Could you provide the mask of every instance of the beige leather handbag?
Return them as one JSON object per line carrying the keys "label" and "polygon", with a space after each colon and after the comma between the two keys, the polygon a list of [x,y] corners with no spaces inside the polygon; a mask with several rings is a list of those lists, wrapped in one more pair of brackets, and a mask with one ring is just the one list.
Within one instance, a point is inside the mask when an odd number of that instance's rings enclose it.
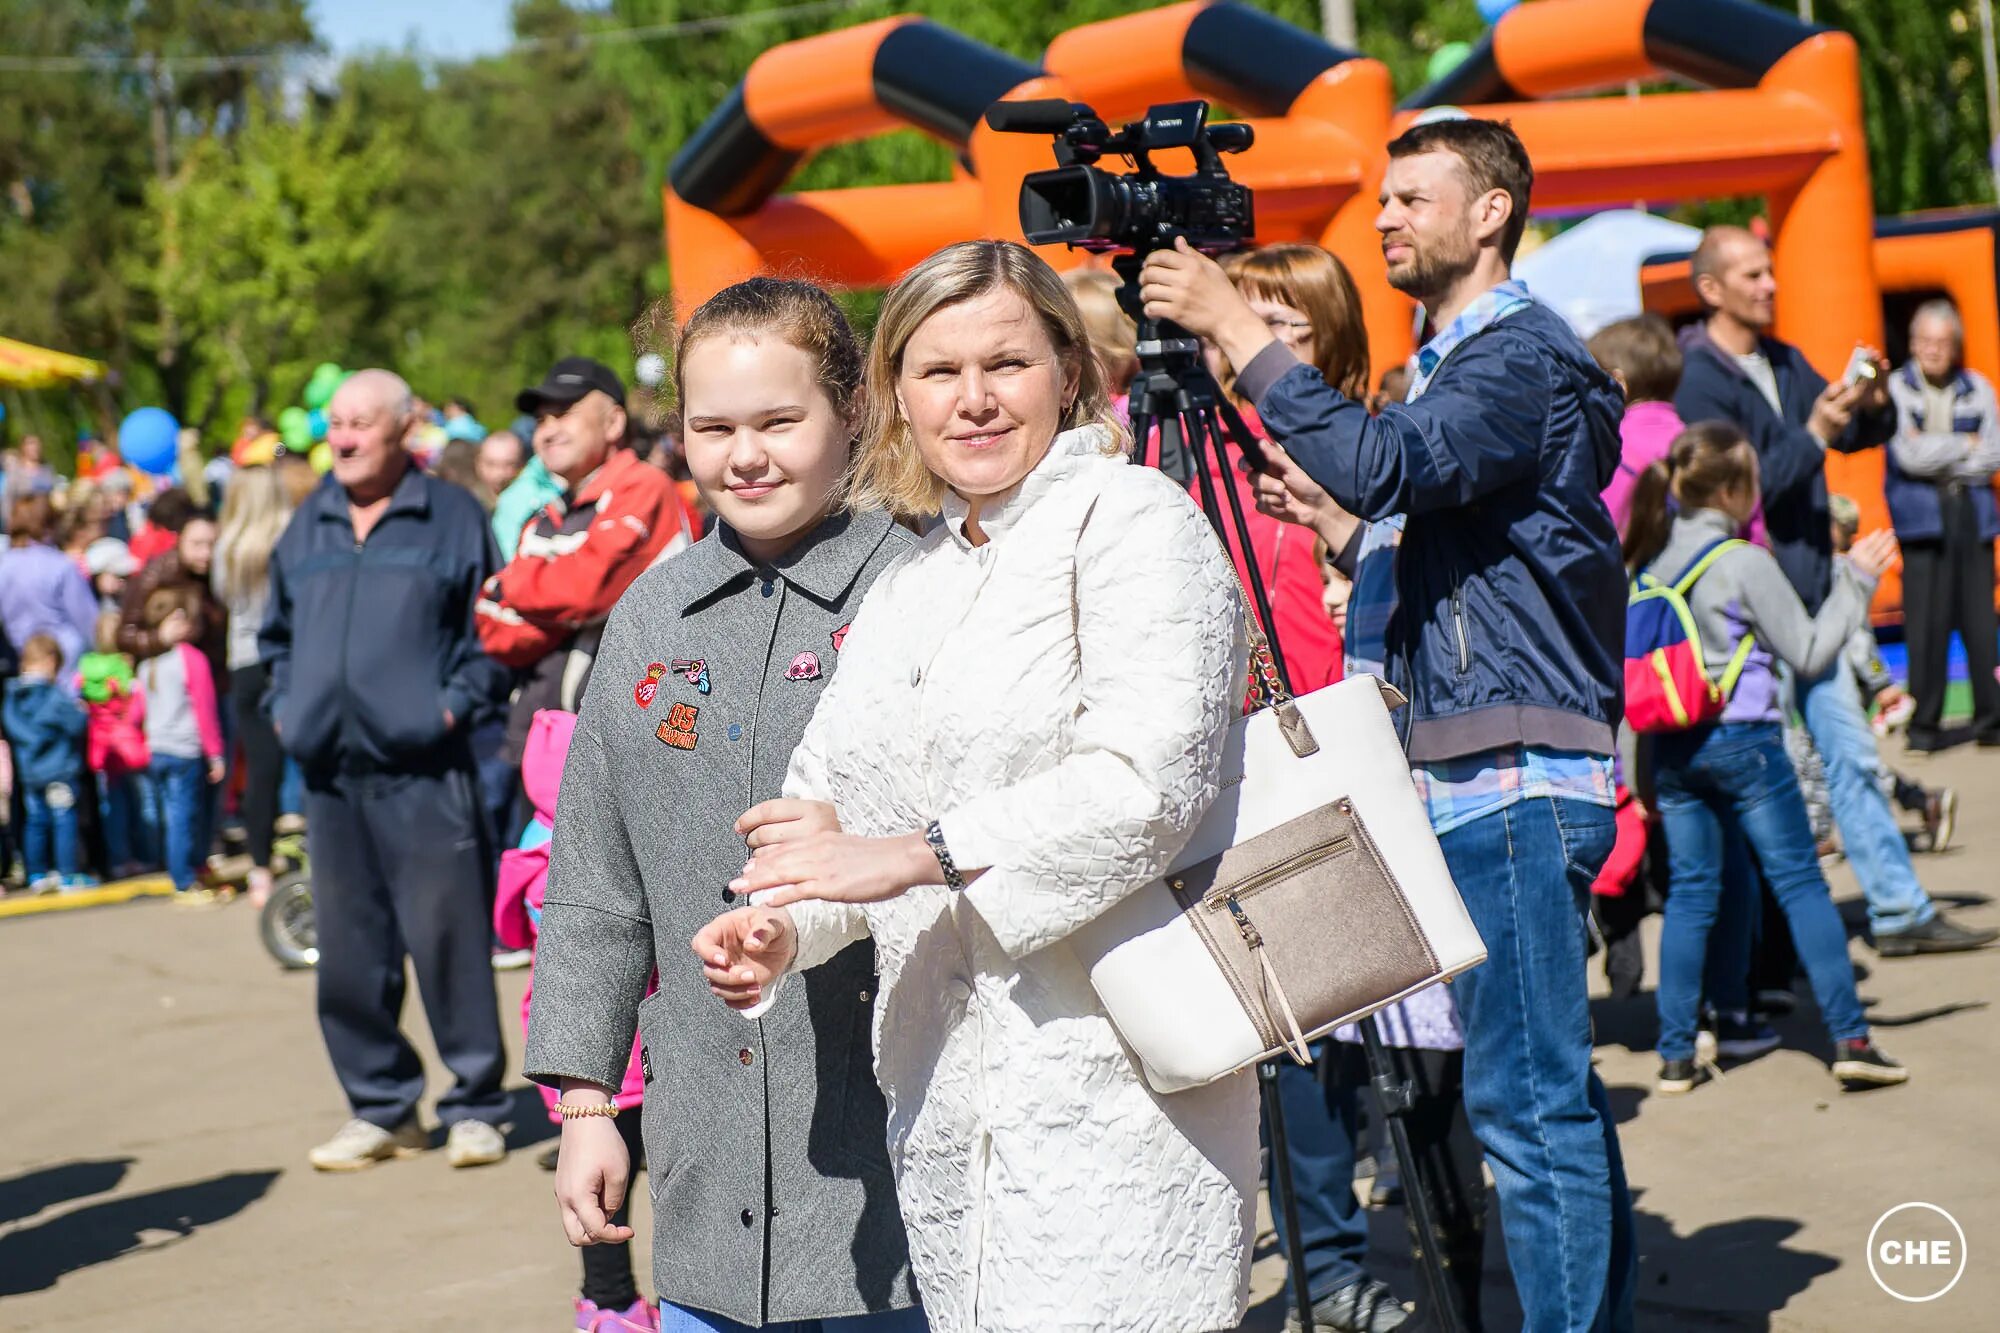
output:
{"label": "beige leather handbag", "polygon": [[1403,696],[1373,676],[1353,677],[1295,700],[1279,683],[1267,642],[1252,618],[1253,668],[1265,706],[1232,724],[1225,752],[1223,789],[1171,871],[1093,920],[1071,937],[1101,1000],[1156,1091],[1196,1087],[1283,1052],[1308,1064],[1310,1040],[1480,963],[1485,948],[1457,893],[1389,714]]}

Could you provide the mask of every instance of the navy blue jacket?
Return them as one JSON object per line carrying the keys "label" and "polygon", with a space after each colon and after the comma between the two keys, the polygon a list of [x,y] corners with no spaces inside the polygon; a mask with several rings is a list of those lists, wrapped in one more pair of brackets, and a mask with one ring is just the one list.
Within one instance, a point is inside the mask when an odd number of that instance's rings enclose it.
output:
{"label": "navy blue jacket", "polygon": [[[1991,542],[2000,536],[2000,515],[1989,473],[1981,466],[1982,480],[1953,476],[1914,476],[1903,469],[1900,438],[1887,450],[1884,489],[1892,525],[1900,542],[1941,542],[1945,536],[1942,486],[1958,483],[1970,498],[1978,542]],[[1992,387],[1974,373],[1960,368],[1952,382],[1953,416],[1952,433],[1991,439],[1996,428],[1996,405]],[[1891,376],[1892,404],[1897,413],[1899,431],[1905,436],[1923,436],[1925,421],[1921,372],[1912,361]]]}
{"label": "navy blue jacket", "polygon": [[1759,458],[1763,514],[1775,557],[1810,612],[1816,613],[1832,587],[1831,521],[1823,466],[1826,448],[1850,453],[1884,444],[1894,431],[1894,411],[1857,412],[1841,436],[1824,448],[1805,428],[1814,402],[1827,384],[1796,347],[1772,338],[1760,338],[1760,347],[1772,365],[1783,410],[1780,416],[1732,356],[1714,343],[1699,323],[1681,331],[1684,368],[1674,408],[1687,424],[1716,419],[1733,423],[1749,438]]}
{"label": "navy blue jacket", "polygon": [[1412,700],[1408,753],[1420,763],[1520,744],[1610,755],[1622,704],[1622,650],[1626,590],[1615,528],[1600,495],[1619,464],[1622,395],[1559,315],[1532,303],[1458,344],[1415,403],[1388,405],[1376,418],[1273,343],[1238,378],[1274,438],[1344,508],[1365,519],[1409,516],[1396,563],[1397,608],[1386,635],[1391,676]]}
{"label": "navy blue jacket", "polygon": [[329,474],[295,514],[272,552],[269,609],[259,638],[261,655],[272,675],[268,707],[284,748],[312,773],[432,771],[469,764],[465,724],[507,692],[509,673],[482,651],[472,615],[481,584],[499,567],[498,553],[485,512],[469,492],[410,467],[395,489],[388,507],[363,544],[356,544],[345,489]]}
{"label": "navy blue jacket", "polygon": [[89,719],[83,706],[50,680],[22,677],[5,682],[4,719],[6,734],[13,748],[19,778],[25,788],[39,789],[56,782],[76,782],[84,767],[84,741]]}

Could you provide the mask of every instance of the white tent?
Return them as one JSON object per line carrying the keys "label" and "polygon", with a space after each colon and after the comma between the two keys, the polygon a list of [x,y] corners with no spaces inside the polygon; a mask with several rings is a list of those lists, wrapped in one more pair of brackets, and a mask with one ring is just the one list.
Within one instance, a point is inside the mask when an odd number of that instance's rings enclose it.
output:
{"label": "white tent", "polygon": [[1597,214],[1557,236],[1517,261],[1512,271],[1538,299],[1562,314],[1581,336],[1586,338],[1607,324],[1642,313],[1639,273],[1644,263],[1657,256],[1684,255],[1692,250],[1701,236],[1700,230],[1637,210],[1615,210]]}

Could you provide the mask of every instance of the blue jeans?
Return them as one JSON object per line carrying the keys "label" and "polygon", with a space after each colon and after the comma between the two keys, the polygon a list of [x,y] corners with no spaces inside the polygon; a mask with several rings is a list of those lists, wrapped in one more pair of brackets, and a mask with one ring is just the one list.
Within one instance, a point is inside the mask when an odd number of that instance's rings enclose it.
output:
{"label": "blue jeans", "polygon": [[100,775],[100,820],[104,833],[106,855],[112,869],[149,859],[152,853],[148,846],[146,814],[143,808],[147,798],[143,774],[105,772]]}
{"label": "blue jeans", "polygon": [[1581,801],[1542,797],[1518,801],[1439,836],[1458,889],[1488,950],[1488,960],[1453,983],[1465,1032],[1465,1099],[1468,1116],[1495,1178],[1508,1254],[1527,1328],[1541,1332],[1632,1329],[1637,1270],[1631,1205],[1608,1099],[1591,1065],[1592,1042],[1586,983],[1586,909],[1591,885],[1615,841],[1612,809]]}
{"label": "blue jeans", "polygon": [[[1704,968],[1723,890],[1726,837],[1739,828],[1783,911],[1828,1029],[1835,1039],[1861,1038],[1869,1031],[1856,991],[1843,926],[1821,871],[1803,799],[1777,723],[1722,725],[1655,738],[1654,775],[1669,855],[1671,884],[1664,917],[1657,998],[1660,1020],[1659,1054],[1668,1060],[1692,1058]],[[1754,881],[1744,893],[1731,886],[1732,896],[1758,902]]]}
{"label": "blue jeans", "polygon": [[[1369,1237],[1367,1220],[1353,1189],[1356,1153],[1357,1089],[1365,1079],[1358,1048],[1329,1042],[1315,1044],[1316,1064],[1307,1068],[1285,1057],[1278,1061],[1277,1094],[1284,1116],[1289,1160],[1300,1223],[1308,1299],[1316,1302],[1366,1277],[1365,1260]],[[1283,1209],[1277,1195],[1277,1173],[1272,1170],[1272,1209],[1281,1257],[1288,1255]]]}
{"label": "blue jeans", "polygon": [[205,864],[213,805],[206,772],[207,760],[155,755],[149,768],[159,806],[158,823],[162,831],[165,868],[177,892],[190,888]]}
{"label": "blue jeans", "polygon": [[30,785],[24,790],[25,824],[23,835],[23,860],[28,879],[31,883],[53,871],[66,877],[78,873],[78,823],[75,807],[78,787],[74,783],[56,782],[38,786]]}
{"label": "blue jeans", "polygon": [[[811,1320],[765,1323],[761,1333],[928,1333],[928,1322],[920,1307],[872,1314]],[[751,1328],[721,1315],[675,1305],[663,1300],[659,1307],[661,1333],[756,1333]]]}
{"label": "blue jeans", "polygon": [[1826,768],[1830,802],[1845,852],[1865,893],[1871,929],[1876,934],[1900,932],[1920,925],[1935,917],[1936,909],[1918,881],[1895,812],[1877,782],[1881,766],[1877,742],[1867,722],[1856,683],[1844,665],[1839,664],[1817,680],[1792,682],[1800,711]]}

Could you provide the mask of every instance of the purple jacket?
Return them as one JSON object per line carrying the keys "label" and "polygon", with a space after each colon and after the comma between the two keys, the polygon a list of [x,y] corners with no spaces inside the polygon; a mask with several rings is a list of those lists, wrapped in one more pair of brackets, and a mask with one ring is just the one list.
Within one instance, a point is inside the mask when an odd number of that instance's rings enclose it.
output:
{"label": "purple jacket", "polygon": [[98,604],[88,581],[75,564],[52,545],[40,543],[8,550],[0,558],[0,620],[16,653],[36,633],[50,633],[63,651],[63,668],[57,678],[67,680],[81,655],[94,643]]}

